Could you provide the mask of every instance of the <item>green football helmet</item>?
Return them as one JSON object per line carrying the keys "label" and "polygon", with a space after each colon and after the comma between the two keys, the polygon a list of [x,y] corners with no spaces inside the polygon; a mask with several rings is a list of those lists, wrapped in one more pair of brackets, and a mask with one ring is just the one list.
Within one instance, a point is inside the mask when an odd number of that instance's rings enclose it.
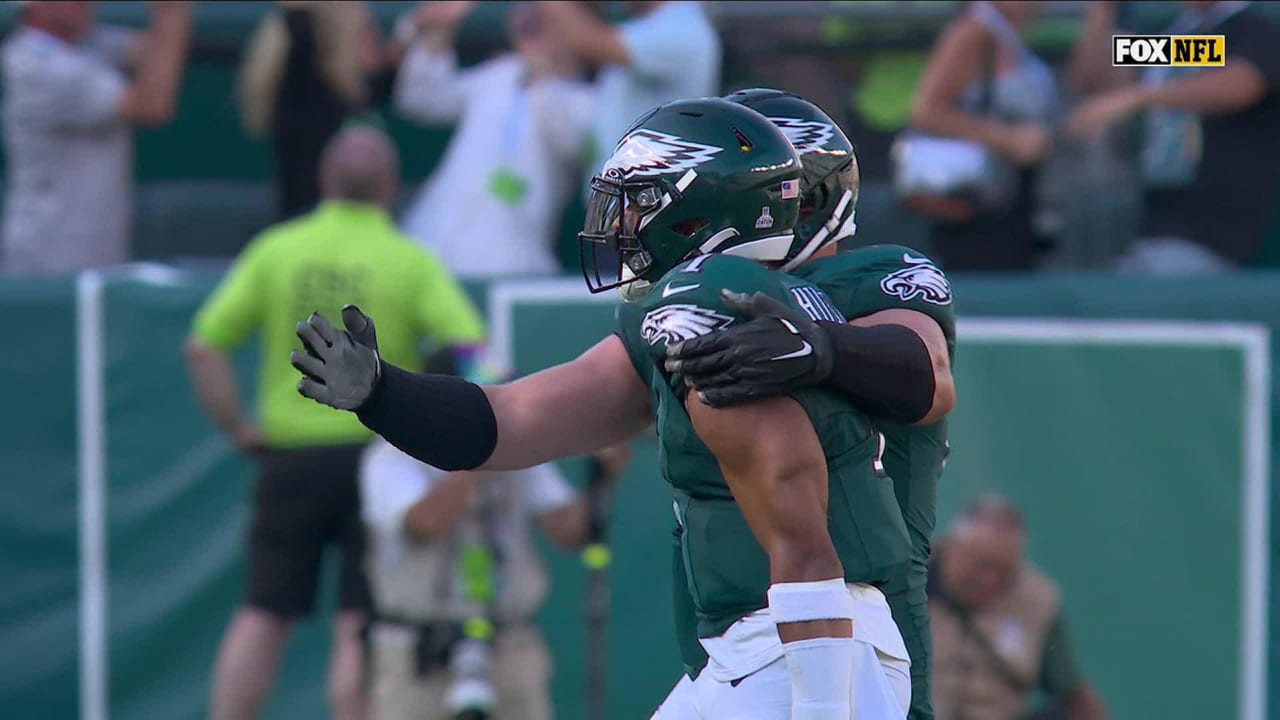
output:
{"label": "green football helmet", "polygon": [[824,246],[851,236],[857,231],[854,219],[860,184],[860,176],[854,149],[850,141],[838,125],[816,105],[796,95],[775,89],[756,88],[743,90],[727,95],[725,99],[749,107],[766,116],[784,132],[800,155],[802,166],[800,217],[795,229],[795,241],[781,269],[789,271],[803,263]]}
{"label": "green football helmet", "polygon": [[734,254],[763,262],[782,263],[790,253],[799,206],[801,159],[784,134],[771,121],[748,107],[715,97],[675,101],[654,109],[637,121],[623,136],[612,155],[592,179],[579,246],[585,280],[592,293],[617,288],[625,301],[637,301],[668,271],[687,259],[706,253]]}

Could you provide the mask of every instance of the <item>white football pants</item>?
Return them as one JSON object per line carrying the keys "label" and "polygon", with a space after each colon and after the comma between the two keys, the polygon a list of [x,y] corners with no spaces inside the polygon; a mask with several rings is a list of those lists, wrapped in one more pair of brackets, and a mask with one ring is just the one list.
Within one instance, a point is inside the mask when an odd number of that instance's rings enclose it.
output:
{"label": "white football pants", "polygon": [[[854,623],[855,645],[853,676],[853,720],[904,720],[911,702],[910,662],[882,595],[875,590],[858,597]],[[714,679],[710,670],[704,670],[695,682],[684,674],[650,720],[791,720],[791,680],[785,658],[780,658],[735,684]]]}

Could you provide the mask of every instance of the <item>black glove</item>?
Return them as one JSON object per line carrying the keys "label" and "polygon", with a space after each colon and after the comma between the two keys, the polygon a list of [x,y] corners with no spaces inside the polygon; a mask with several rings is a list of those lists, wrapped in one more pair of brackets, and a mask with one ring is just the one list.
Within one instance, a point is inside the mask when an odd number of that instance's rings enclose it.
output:
{"label": "black glove", "polygon": [[368,400],[378,382],[381,372],[374,323],[354,305],[346,305],[341,312],[346,330],[338,330],[322,315],[314,313],[304,322],[298,323],[296,330],[308,353],[291,351],[290,363],[304,375],[297,385],[299,393],[320,403],[343,410],[357,410]]}
{"label": "black glove", "polygon": [[728,310],[751,319],[745,323],[668,346],[665,370],[683,376],[705,403],[714,407],[724,407],[755,399],[788,393],[802,387],[821,383],[830,376],[834,360],[832,344],[825,330],[802,313],[760,292],[749,295],[723,290],[721,294]]}

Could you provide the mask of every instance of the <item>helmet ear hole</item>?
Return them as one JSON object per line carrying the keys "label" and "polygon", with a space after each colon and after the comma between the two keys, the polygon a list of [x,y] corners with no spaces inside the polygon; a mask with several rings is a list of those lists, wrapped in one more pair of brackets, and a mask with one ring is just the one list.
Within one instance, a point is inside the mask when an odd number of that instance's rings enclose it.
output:
{"label": "helmet ear hole", "polygon": [[693,237],[708,225],[707,220],[700,218],[688,218],[669,225],[670,230],[675,233],[684,237],[691,238]]}

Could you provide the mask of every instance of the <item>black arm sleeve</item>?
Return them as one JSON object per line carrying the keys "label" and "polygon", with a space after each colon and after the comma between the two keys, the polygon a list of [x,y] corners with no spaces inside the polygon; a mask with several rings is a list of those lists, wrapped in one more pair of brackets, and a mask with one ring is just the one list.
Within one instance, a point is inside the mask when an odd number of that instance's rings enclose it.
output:
{"label": "black arm sleeve", "polygon": [[361,422],[399,449],[417,459],[445,471],[468,470],[476,468],[488,460],[496,447],[497,435],[496,417],[485,393],[479,386],[456,377],[441,375],[418,375],[383,362],[380,378],[371,395],[357,413]]}
{"label": "black arm sleeve", "polygon": [[839,392],[856,407],[871,416],[899,423],[914,423],[925,417],[933,406],[935,383],[931,355],[925,343],[913,330],[904,326],[891,324],[863,327],[823,321],[818,323],[826,332],[831,340],[834,353],[832,372],[823,384],[829,389]]}

